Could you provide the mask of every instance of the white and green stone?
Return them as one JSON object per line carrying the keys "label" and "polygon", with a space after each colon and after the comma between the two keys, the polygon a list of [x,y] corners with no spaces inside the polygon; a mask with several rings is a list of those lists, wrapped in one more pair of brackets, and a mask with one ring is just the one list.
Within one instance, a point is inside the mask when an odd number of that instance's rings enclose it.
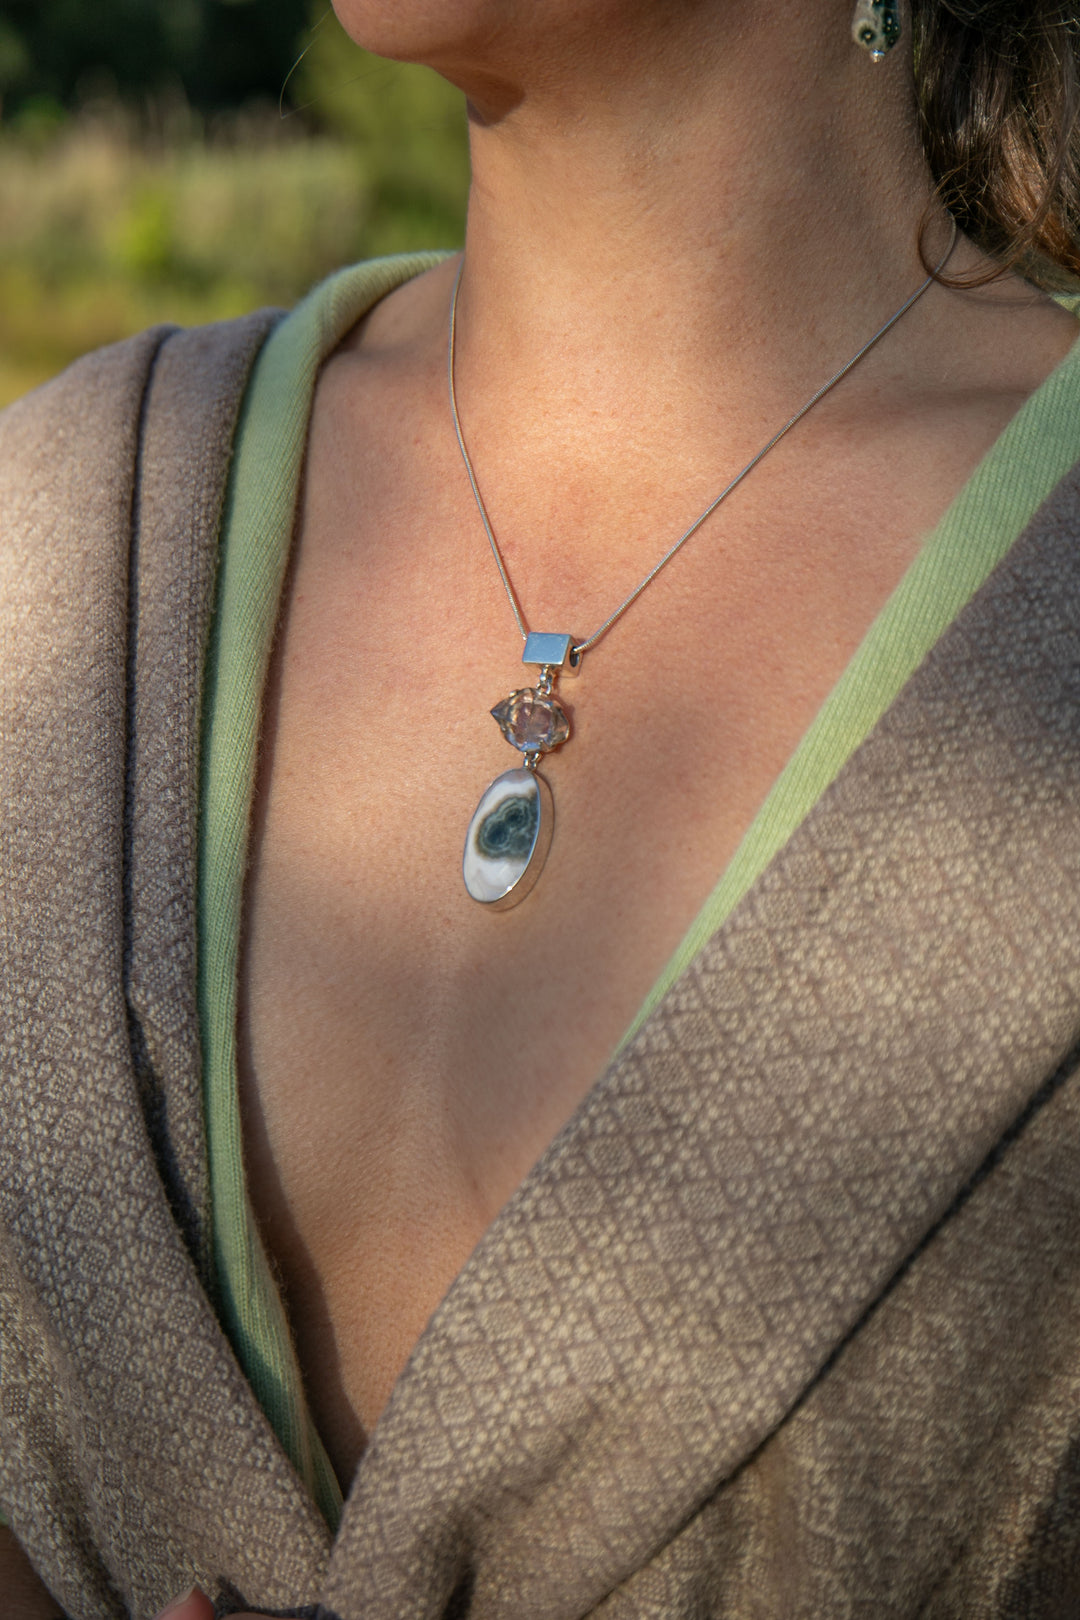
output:
{"label": "white and green stone", "polygon": [[507,909],[520,902],[533,887],[545,861],[550,846],[554,821],[553,802],[549,784],[533,770],[521,768],[500,774],[485,790],[469,825],[463,859],[463,878],[470,897],[496,910]]}

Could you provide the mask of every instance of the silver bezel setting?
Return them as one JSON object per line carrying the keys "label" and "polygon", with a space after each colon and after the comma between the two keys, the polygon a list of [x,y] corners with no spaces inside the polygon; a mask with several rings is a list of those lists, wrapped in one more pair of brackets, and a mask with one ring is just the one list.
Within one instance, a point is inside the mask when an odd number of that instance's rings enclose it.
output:
{"label": "silver bezel setting", "polygon": [[[463,881],[471,898],[491,911],[507,910],[519,904],[532,890],[546,862],[554,831],[554,802],[549,784],[536,770],[522,767],[499,775],[486,788],[469,823],[462,863]],[[506,789],[503,798],[518,790],[527,788],[537,793],[538,805],[537,826],[530,849],[523,859],[498,861],[477,849],[476,838],[481,821],[501,802],[494,793],[502,784]],[[501,865],[510,868],[519,866],[518,874],[512,878],[509,869],[492,883],[492,869]],[[491,887],[499,891],[489,895],[481,891]],[[502,887],[502,876],[510,880]]]}

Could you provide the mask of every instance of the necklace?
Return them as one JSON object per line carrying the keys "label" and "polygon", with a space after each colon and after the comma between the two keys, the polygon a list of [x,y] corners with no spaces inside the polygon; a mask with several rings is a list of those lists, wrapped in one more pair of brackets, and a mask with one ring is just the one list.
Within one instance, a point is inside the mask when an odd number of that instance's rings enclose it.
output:
{"label": "necklace", "polygon": [[523,755],[523,766],[501,774],[486,788],[468,826],[463,861],[464,882],[470,897],[496,911],[516,906],[532,889],[546,861],[554,829],[554,804],[550,785],[537,769],[543,755],[562,746],[570,737],[570,720],[556,693],[557,680],[579,675],[585,654],[597,645],[707,519],[772,449],[843,379],[921,298],[948,262],[959,234],[954,222],[951,240],[942,261],[861,348],[778,430],[712,500],[598,628],[582,641],[567,633],[535,632],[528,626],[487,513],[461,427],[455,388],[455,350],[457,307],[465,259],[459,265],[451,299],[447,356],[448,390],[454,430],[476,505],[524,646],[522,663],[540,670],[535,686],[515,690],[490,710],[508,742]]}

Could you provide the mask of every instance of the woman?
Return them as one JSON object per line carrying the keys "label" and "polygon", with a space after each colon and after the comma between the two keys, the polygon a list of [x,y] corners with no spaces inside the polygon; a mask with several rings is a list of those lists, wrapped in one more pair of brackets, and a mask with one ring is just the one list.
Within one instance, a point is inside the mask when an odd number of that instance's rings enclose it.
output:
{"label": "woman", "polygon": [[[70,1615],[151,1615],[194,1580],[224,1612],[505,1616],[1062,1615],[1078,1605],[1078,1092],[1070,1057],[1080,1032],[1078,493],[1080,371],[1074,317],[1043,290],[1076,275],[1072,12],[923,0],[895,21],[889,4],[744,0],[338,0],[341,22],[369,50],[434,66],[470,98],[474,177],[464,262],[402,261],[349,272],[267,336],[270,318],[185,338],[158,334],[88,363],[6,419],[5,525],[14,534],[12,748],[12,1074],[6,1159],[5,1511],[46,1585]],[[461,885],[461,844],[495,836],[472,816],[486,784],[516,763],[486,712],[510,690],[554,688],[574,735],[540,765],[558,820],[549,858],[528,898],[497,915]],[[887,325],[878,342],[776,443],[603,636],[603,623],[741,468]],[[520,669],[512,593],[526,629],[570,637],[583,669]],[[22,1616],[56,1613],[7,1540]],[[449,309],[457,298],[452,380],[476,501],[446,394]],[[531,737],[514,803],[535,790]],[[204,1108],[194,999],[197,925]],[[478,500],[504,554],[504,590]]]}

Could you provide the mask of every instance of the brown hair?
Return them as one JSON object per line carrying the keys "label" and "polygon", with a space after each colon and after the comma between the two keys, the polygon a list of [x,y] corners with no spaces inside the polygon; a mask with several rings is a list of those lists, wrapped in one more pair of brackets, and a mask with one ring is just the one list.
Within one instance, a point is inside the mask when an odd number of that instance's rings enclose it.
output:
{"label": "brown hair", "polygon": [[1014,270],[1049,289],[1080,287],[1080,7],[1075,0],[911,0],[916,89],[923,145],[942,201],[965,233],[1006,270]]}

